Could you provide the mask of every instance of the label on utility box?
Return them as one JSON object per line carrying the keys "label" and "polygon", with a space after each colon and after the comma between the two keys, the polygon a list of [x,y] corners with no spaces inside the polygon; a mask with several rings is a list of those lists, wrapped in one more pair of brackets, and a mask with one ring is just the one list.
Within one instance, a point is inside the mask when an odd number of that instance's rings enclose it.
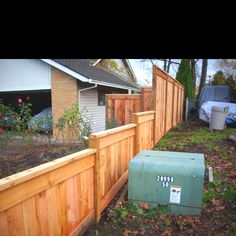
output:
{"label": "label on utility box", "polygon": [[170,186],[170,203],[180,203],[181,195],[181,186]]}
{"label": "label on utility box", "polygon": [[161,182],[161,186],[164,187],[169,187],[171,182],[172,184],[174,181],[174,177],[172,176],[159,176],[159,174],[156,178],[157,181],[160,182]]}

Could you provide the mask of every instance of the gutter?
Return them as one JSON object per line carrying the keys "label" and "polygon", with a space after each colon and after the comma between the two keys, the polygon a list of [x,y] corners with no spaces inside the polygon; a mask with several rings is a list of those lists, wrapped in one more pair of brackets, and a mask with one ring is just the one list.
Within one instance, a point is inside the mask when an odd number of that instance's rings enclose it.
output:
{"label": "gutter", "polygon": [[52,66],[53,66],[58,69],[78,79],[83,82],[88,82],[92,80],[86,77],[82,75],[77,73],[70,69],[50,59],[40,59],[43,61]]}
{"label": "gutter", "polygon": [[126,86],[122,86],[122,85],[115,84],[104,82],[99,81],[95,80],[92,80],[88,83],[92,83],[105,86],[124,89],[128,90],[139,91],[140,91],[140,89]]}

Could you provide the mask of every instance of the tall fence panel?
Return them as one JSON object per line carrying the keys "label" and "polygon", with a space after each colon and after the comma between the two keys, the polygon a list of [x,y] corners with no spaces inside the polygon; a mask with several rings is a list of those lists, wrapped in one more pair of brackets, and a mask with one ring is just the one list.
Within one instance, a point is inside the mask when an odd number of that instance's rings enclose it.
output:
{"label": "tall fence panel", "polygon": [[184,89],[183,85],[177,81],[169,75],[164,71],[154,65],[153,68],[153,88],[152,92],[153,98],[153,106],[155,113],[155,143],[157,143],[163,135],[175,125],[179,122],[181,122],[183,118],[183,113]]}
{"label": "tall fence panel", "polygon": [[119,125],[123,125],[131,123],[133,113],[136,113],[141,111],[141,103],[140,98],[141,100],[141,95],[139,94],[126,94],[128,95],[120,94],[107,94],[106,97],[106,121],[110,121],[113,120],[118,121]]}
{"label": "tall fence panel", "polygon": [[[154,111],[156,108],[155,115],[155,142],[156,144],[165,133],[165,127],[166,107],[166,81],[160,77],[162,74],[154,76],[157,77],[157,76],[161,79],[157,79],[153,80],[153,103]],[[153,71],[153,75],[155,73],[154,69]]]}
{"label": "tall fence panel", "polygon": [[144,87],[142,88],[141,89],[141,94],[107,94],[106,97],[106,121],[116,121],[118,122],[120,126],[132,123],[133,115],[135,113],[152,110],[152,88],[150,87]]}
{"label": "tall fence panel", "polygon": [[152,87],[142,87],[141,90],[141,108],[142,108],[141,110],[142,112],[147,111],[151,111],[152,109]]}
{"label": "tall fence panel", "polygon": [[79,234],[83,232],[87,226],[91,224],[95,220],[94,197],[94,182],[93,178],[94,174],[95,156],[96,150],[90,149],[85,150],[53,161],[8,177],[0,180],[0,235],[8,236],[19,235],[64,235]]}

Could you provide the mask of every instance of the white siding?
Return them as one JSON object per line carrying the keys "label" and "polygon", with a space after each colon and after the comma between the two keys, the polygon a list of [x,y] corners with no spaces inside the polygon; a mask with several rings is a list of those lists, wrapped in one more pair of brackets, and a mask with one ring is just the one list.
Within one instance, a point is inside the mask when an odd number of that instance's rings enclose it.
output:
{"label": "white siding", "polygon": [[93,132],[97,132],[105,130],[105,106],[98,106],[98,90],[96,89],[90,89],[92,90],[82,91],[80,93],[80,99],[79,103],[80,105],[80,109],[83,109],[85,106],[88,110],[88,114],[90,115],[94,123],[95,121],[94,129],[93,127]]}
{"label": "white siding", "polygon": [[51,69],[49,65],[43,62],[39,59],[0,59],[0,91],[13,91],[32,90],[51,89]]}

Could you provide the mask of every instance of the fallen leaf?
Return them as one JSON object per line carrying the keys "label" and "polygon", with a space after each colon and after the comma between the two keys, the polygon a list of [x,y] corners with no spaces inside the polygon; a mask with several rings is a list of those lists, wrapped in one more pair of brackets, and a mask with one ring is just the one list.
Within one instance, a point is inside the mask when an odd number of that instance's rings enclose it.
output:
{"label": "fallen leaf", "polygon": [[217,206],[216,209],[216,211],[224,210],[225,208],[225,206]]}
{"label": "fallen leaf", "polygon": [[207,209],[207,212],[211,212],[215,209],[211,208],[213,209]]}
{"label": "fallen leaf", "polygon": [[124,230],[122,235],[124,236],[128,236],[128,230]]}
{"label": "fallen leaf", "polygon": [[163,236],[171,236],[172,230],[171,228],[170,228],[166,230],[160,235]]}
{"label": "fallen leaf", "polygon": [[222,201],[221,200],[217,200],[213,198],[211,201],[212,203],[212,205],[217,206],[221,206],[222,205]]}
{"label": "fallen leaf", "polygon": [[129,234],[133,234],[134,235],[138,234],[138,231],[129,231],[131,230],[124,229],[123,234],[122,232],[122,236],[129,236]]}
{"label": "fallen leaf", "polygon": [[149,207],[148,203],[140,203],[139,206],[144,209],[147,210],[149,209]]}

